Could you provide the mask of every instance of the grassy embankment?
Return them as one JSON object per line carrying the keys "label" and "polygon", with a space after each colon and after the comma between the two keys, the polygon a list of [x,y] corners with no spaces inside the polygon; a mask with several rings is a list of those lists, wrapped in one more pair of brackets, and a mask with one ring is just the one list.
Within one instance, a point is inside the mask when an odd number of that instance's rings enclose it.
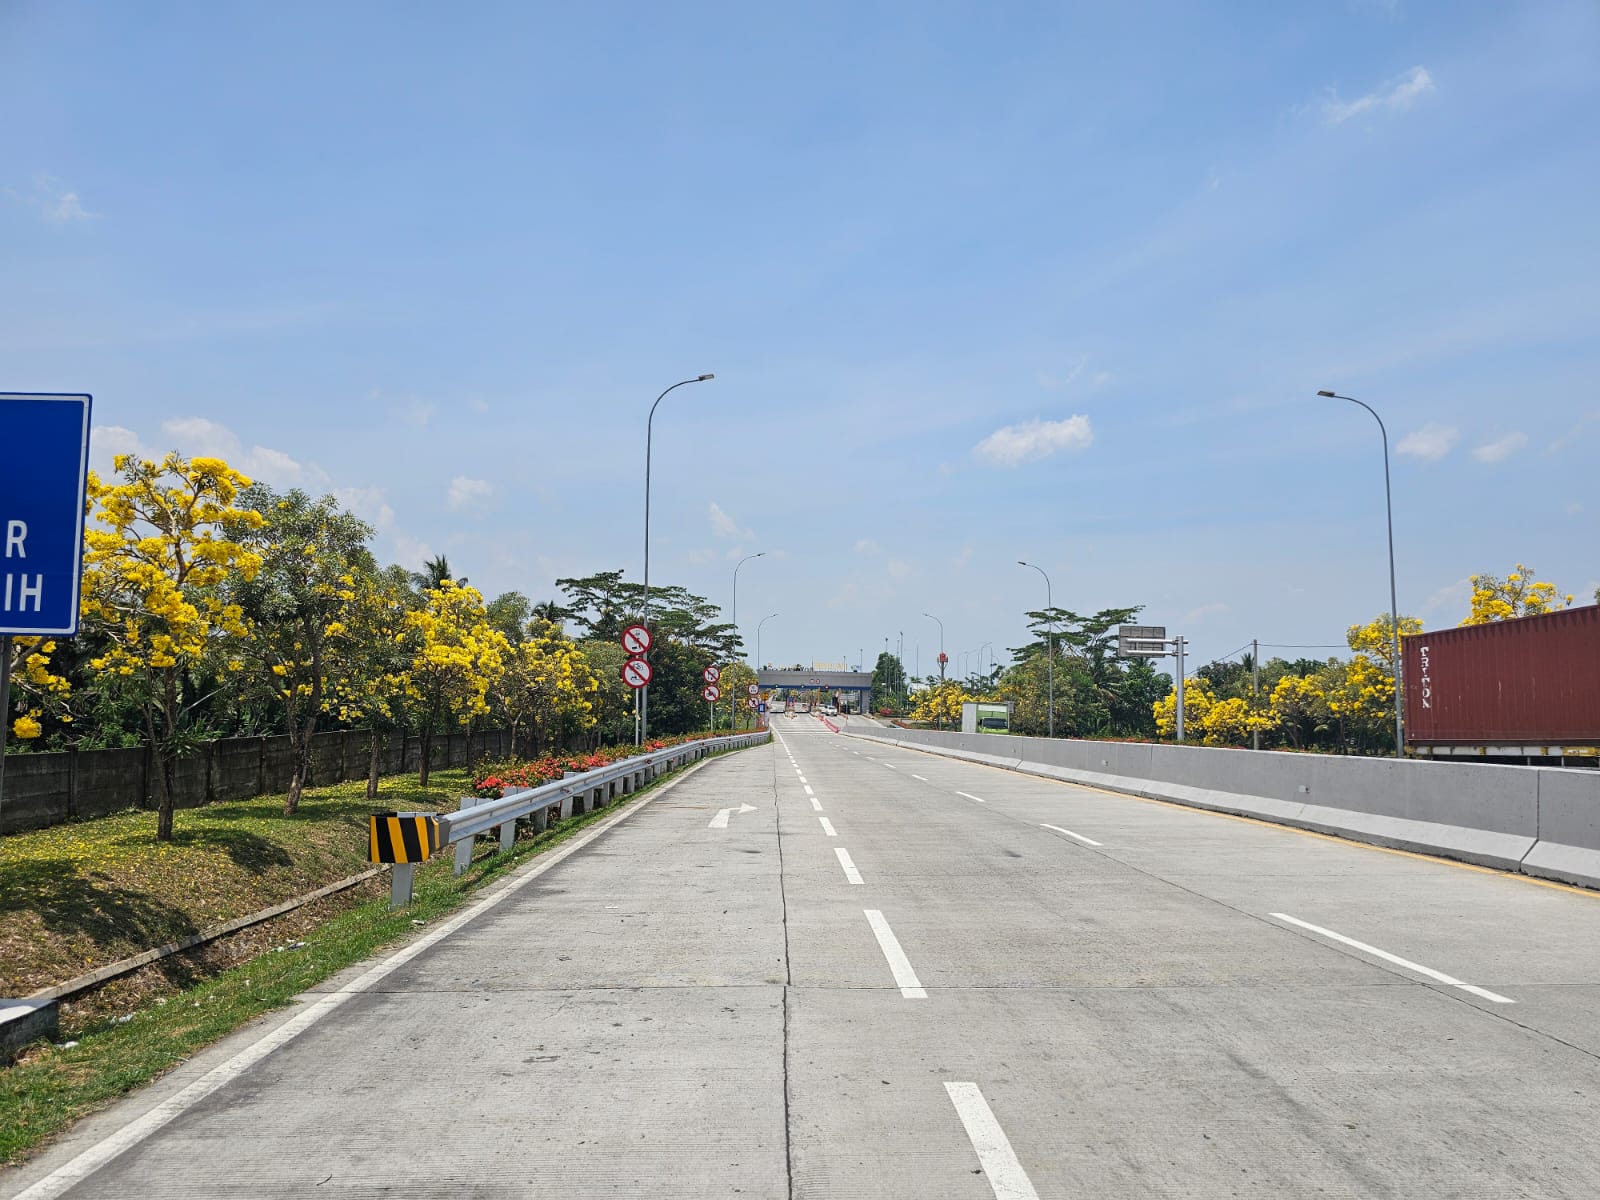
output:
{"label": "grassy embankment", "polygon": [[[179,811],[172,843],[155,841],[155,813],[135,812],[0,839],[0,996],[22,996],[109,963],[292,898],[367,869],[367,816],[377,809],[453,811],[468,785],[465,770],[436,771],[426,791],[412,778],[386,778],[376,806],[359,781],[308,790],[295,817],[284,817],[278,796]],[[386,875],[216,942],[163,960],[63,1007],[58,1043],[37,1043],[0,1074],[0,1164],[16,1161],[73,1120],[153,1078],[240,1025],[455,908],[482,884],[629,802],[623,800],[535,835],[525,832],[509,855],[496,855],[485,840],[471,870],[455,878],[448,850],[417,872],[414,904],[390,914]]]}

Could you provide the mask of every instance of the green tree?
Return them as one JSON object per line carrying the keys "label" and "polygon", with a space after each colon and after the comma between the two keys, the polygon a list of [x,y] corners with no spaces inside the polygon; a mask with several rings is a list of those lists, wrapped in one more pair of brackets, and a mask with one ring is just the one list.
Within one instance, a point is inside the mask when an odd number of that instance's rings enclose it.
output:
{"label": "green tree", "polygon": [[230,647],[238,658],[253,665],[252,675],[282,705],[284,728],[292,748],[291,780],[285,802],[285,815],[295,815],[309,771],[312,739],[324,710],[329,672],[340,670],[342,644],[348,639],[350,614],[357,597],[355,574],[373,572],[376,564],[366,546],[372,528],[342,508],[332,495],[313,500],[298,488],[281,495],[258,483],[242,494],[241,503],[262,516],[262,522],[245,540],[262,564],[251,578],[235,577],[224,590],[243,615],[248,632]]}
{"label": "green tree", "polygon": [[903,664],[897,656],[885,651],[879,655],[873,671],[871,686],[872,704],[880,709],[888,708],[899,712],[904,702],[907,686],[906,673]]}

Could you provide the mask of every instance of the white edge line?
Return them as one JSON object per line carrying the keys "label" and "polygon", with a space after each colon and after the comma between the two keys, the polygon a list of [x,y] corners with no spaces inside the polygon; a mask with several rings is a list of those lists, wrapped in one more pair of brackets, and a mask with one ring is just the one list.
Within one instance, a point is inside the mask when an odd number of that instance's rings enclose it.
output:
{"label": "white edge line", "polygon": [[927,995],[891,928],[879,910],[863,910],[904,998],[911,999],[926,999]]}
{"label": "white edge line", "polygon": [[1514,1000],[1490,991],[1470,985],[1443,973],[1403,958],[1333,931],[1312,924],[1282,913],[1270,913],[1272,917],[1329,938],[1452,987],[1460,989],[1495,1003],[1512,1004]]}
{"label": "white edge line", "polygon": [[946,1082],[944,1086],[973,1146],[996,1200],[1038,1200],[1038,1194],[1016,1156],[1011,1144],[975,1082]]}
{"label": "white edge line", "polygon": [[11,1200],[51,1200],[84,1180],[213,1093],[243,1075],[246,1071],[351,999],[362,994],[407,963],[508,898],[687,778],[709,758],[632,806],[561,849],[536,859],[533,867],[367,971],[343,989],[329,993],[121,1129],[93,1145],[14,1196]]}
{"label": "white edge line", "polygon": [[984,799],[963,791],[957,791],[956,794],[979,803],[987,803]]}
{"label": "white edge line", "polygon": [[818,817],[826,836],[831,837],[837,837],[836,831],[827,817]]}
{"label": "white edge line", "polygon": [[1041,827],[1050,830],[1063,834],[1078,841],[1090,846],[1099,847],[1103,844],[1094,840],[1061,827],[1049,824],[1041,823]]}
{"label": "white edge line", "polygon": [[835,852],[848,883],[852,885],[863,885],[863,880],[846,849],[840,847],[835,848]]}

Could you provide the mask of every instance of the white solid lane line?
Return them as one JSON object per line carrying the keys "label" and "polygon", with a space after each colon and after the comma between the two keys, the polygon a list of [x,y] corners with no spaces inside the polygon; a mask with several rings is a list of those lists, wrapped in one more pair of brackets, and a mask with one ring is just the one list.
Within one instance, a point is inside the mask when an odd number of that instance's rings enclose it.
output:
{"label": "white solid lane line", "polygon": [[890,927],[879,910],[863,910],[904,998],[911,999],[926,999],[927,995]]}
{"label": "white solid lane line", "polygon": [[1506,1004],[1516,1003],[1512,999],[1466,983],[1440,972],[1335,932],[1282,913],[1270,913],[1272,917],[1349,946],[1444,984],[1454,987],[1495,1003]]}
{"label": "white solid lane line", "polygon": [[836,831],[831,822],[826,817],[818,817],[826,836],[831,837],[837,837]]}
{"label": "white solid lane line", "polygon": [[957,791],[955,794],[980,803],[986,803],[986,801],[979,797],[963,791]]}
{"label": "white solid lane line", "polygon": [[1103,845],[1092,839],[1055,825],[1041,823],[1041,827],[1060,833],[1087,845],[1098,847]]}
{"label": "white solid lane line", "polygon": [[977,1085],[971,1082],[945,1082],[945,1087],[977,1155],[986,1177],[997,1200],[1038,1200],[1038,1195],[1017,1157],[1008,1139]]}
{"label": "white solid lane line", "polygon": [[835,852],[848,883],[852,885],[863,885],[863,880],[846,849],[836,847]]}
{"label": "white solid lane line", "polygon": [[810,797],[810,802],[814,810],[818,812],[822,812],[822,806],[819,800],[814,796]]}

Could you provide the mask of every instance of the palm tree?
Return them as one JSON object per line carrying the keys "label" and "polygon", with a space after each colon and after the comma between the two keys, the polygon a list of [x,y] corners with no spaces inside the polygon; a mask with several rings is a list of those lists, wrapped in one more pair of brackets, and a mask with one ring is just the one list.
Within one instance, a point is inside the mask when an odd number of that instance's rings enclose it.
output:
{"label": "palm tree", "polygon": [[452,573],[445,555],[441,553],[434,558],[426,561],[421,572],[409,572],[411,581],[418,590],[424,592],[437,589],[444,581],[449,580],[459,585],[466,585],[468,581],[467,577],[456,578]]}

